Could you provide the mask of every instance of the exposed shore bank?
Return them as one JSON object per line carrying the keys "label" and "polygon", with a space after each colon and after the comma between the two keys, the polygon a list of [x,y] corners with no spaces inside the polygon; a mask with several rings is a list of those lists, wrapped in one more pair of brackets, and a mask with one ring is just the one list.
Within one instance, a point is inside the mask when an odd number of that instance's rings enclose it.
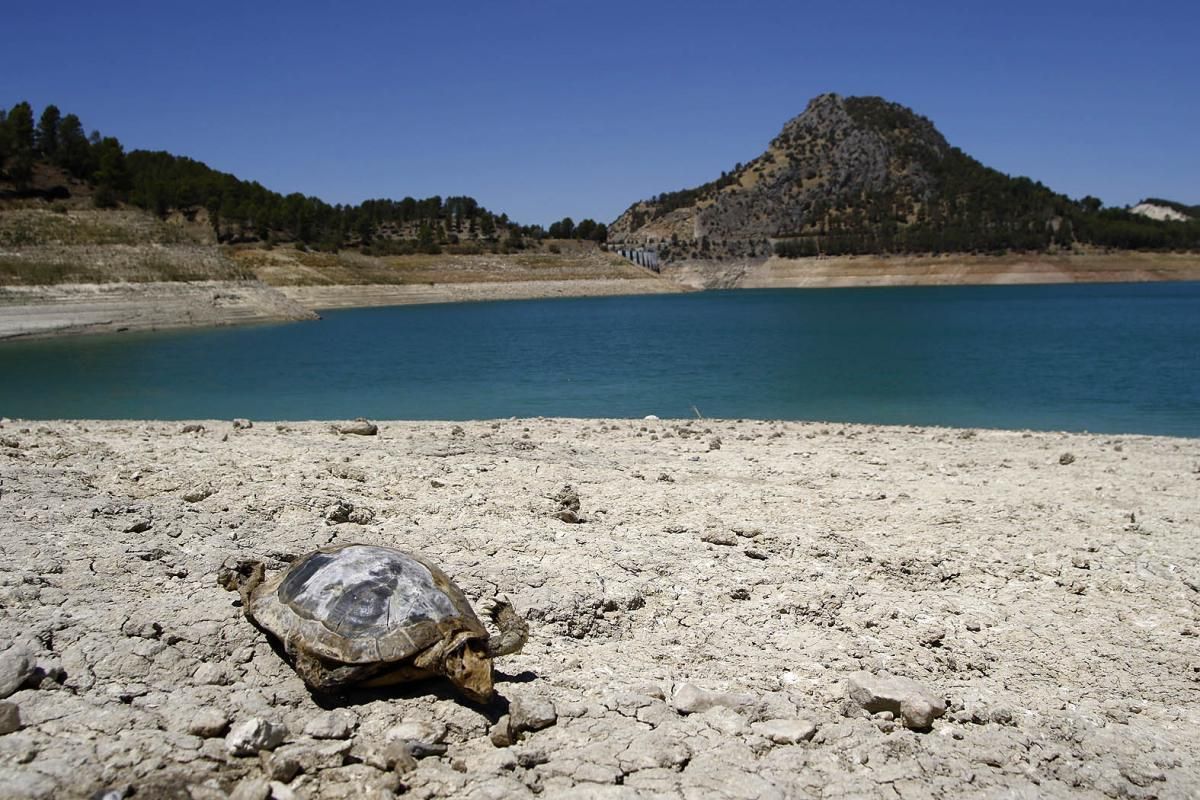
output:
{"label": "exposed shore bank", "polygon": [[[707,289],[768,288],[817,288],[924,285],[928,286],[1173,281],[1200,281],[1200,254],[1126,253],[1043,256],[842,257],[792,260],[775,258],[751,262],[685,262],[665,266],[661,275],[628,264],[612,254],[588,253],[584,256],[450,257],[442,264],[436,257],[373,259],[349,254],[335,255],[253,250],[232,252],[233,261],[251,265],[262,280],[84,283],[37,286],[0,286],[0,339],[314,319],[320,309],[454,302],[675,293]],[[329,283],[338,278],[355,282]]]}
{"label": "exposed shore bank", "polygon": [[682,285],[698,288],[836,288],[882,286],[933,286],[1143,282],[1200,280],[1200,254],[1131,252],[1060,255],[1026,255],[980,256],[956,254],[937,256],[846,256],[798,259],[773,258],[753,261],[685,262],[665,267],[664,274]]}
{"label": "exposed shore bank", "polygon": [[[15,645],[32,666],[7,698],[17,729],[0,737],[0,798],[80,798],[114,787],[157,798],[280,797],[574,797],[1190,797],[1200,792],[1200,692],[1195,663],[1200,604],[1200,440],[810,423],[532,419],[457,423],[380,422],[378,436],[339,436],[328,423],[205,423],[202,431],[184,433],[182,422],[0,422],[0,653]],[[505,591],[531,623],[531,640],[521,654],[498,661],[500,702],[487,709],[464,704],[437,682],[338,698],[315,699],[214,579],[226,556],[264,559],[272,571],[319,545],[353,540],[425,552],[455,578],[473,601]],[[913,678],[950,706],[927,734],[908,730],[886,711],[872,716],[846,697],[848,681],[859,669]],[[255,718],[283,729],[236,756],[236,729]],[[427,756],[392,770],[388,746],[414,741]],[[558,520],[564,483],[578,493],[582,525]],[[6,651],[0,679],[12,677],[16,650]],[[505,744],[512,723],[520,741]]]}
{"label": "exposed shore bank", "polygon": [[0,287],[0,340],[95,333],[232,325],[276,321],[318,319],[313,310],[291,300],[283,293],[258,281],[241,281],[150,282]]}

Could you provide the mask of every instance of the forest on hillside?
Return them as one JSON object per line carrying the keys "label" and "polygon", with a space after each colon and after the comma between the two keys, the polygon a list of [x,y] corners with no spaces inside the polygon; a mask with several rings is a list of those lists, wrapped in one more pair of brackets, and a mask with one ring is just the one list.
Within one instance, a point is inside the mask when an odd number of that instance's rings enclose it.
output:
{"label": "forest on hillside", "polygon": [[87,135],[79,116],[62,113],[55,105],[47,105],[36,122],[32,105],[21,101],[8,110],[0,109],[0,176],[13,184],[15,193],[54,198],[67,191],[65,187],[35,193],[30,187],[37,167],[51,166],[90,186],[94,205],[105,209],[127,203],[164,217],[176,210],[193,214],[203,208],[220,242],[289,242],[323,251],[355,246],[370,254],[505,251],[516,250],[547,237],[604,240],[606,226],[589,219],[575,223],[568,216],[546,229],[536,225],[521,225],[480,205],[473,197],[463,196],[367,200],[356,205],[331,204],[299,193],[283,195],[262,186],[213,169],[197,160],[160,151],[133,150],[127,153],[117,138],[94,131]]}

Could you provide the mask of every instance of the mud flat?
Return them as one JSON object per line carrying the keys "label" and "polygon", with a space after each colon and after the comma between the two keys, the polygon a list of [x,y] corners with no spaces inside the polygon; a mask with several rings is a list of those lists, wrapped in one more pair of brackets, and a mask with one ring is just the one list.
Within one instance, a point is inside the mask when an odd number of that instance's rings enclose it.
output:
{"label": "mud flat", "polygon": [[[1200,440],[772,422],[535,419],[458,423],[382,422],[377,436],[341,436],[327,423],[235,425],[217,420],[186,433],[182,422],[3,422],[0,432],[0,740],[0,798],[82,798],[102,789],[140,798],[547,797],[1058,797],[1185,798],[1200,795],[1200,548]],[[505,591],[531,624],[525,651],[497,662],[499,698],[488,708],[469,706],[438,682],[314,698],[214,579],[226,557],[255,557],[280,570],[290,555],[350,540],[418,549],[442,565],[474,600]],[[927,731],[912,730],[892,711],[867,712],[847,691],[862,671],[910,678],[948,709]],[[555,516],[577,495],[581,524]]]}
{"label": "mud flat", "polygon": [[63,284],[51,286],[0,286],[0,339],[40,337],[76,334],[229,325],[288,320],[317,319],[316,313],[290,300],[278,290],[256,281],[197,281],[84,284]]}

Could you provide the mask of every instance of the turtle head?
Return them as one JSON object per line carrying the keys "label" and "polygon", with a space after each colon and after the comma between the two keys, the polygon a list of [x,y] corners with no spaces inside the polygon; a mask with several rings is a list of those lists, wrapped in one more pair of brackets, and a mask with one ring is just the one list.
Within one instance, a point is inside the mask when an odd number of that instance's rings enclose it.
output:
{"label": "turtle head", "polygon": [[250,598],[255,589],[262,583],[265,575],[265,566],[262,561],[230,558],[225,561],[218,572],[217,583],[228,591],[237,591],[241,597],[244,607],[248,607]]}
{"label": "turtle head", "polygon": [[487,652],[486,642],[473,639],[452,651],[443,660],[443,671],[447,678],[469,699],[478,703],[486,703],[491,700],[494,692],[493,682],[492,661]]}

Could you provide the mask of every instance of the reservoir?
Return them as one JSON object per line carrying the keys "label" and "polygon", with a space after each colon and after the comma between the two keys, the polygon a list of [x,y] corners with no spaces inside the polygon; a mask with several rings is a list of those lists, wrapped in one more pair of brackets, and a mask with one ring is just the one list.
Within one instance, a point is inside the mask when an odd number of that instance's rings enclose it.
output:
{"label": "reservoir", "polygon": [[324,312],[322,321],[233,328],[120,334],[0,343],[0,416],[32,418],[282,419],[463,419],[517,416],[754,418],[1200,436],[1200,283],[870,288],[807,290],[743,290],[686,294],[383,307]]}

